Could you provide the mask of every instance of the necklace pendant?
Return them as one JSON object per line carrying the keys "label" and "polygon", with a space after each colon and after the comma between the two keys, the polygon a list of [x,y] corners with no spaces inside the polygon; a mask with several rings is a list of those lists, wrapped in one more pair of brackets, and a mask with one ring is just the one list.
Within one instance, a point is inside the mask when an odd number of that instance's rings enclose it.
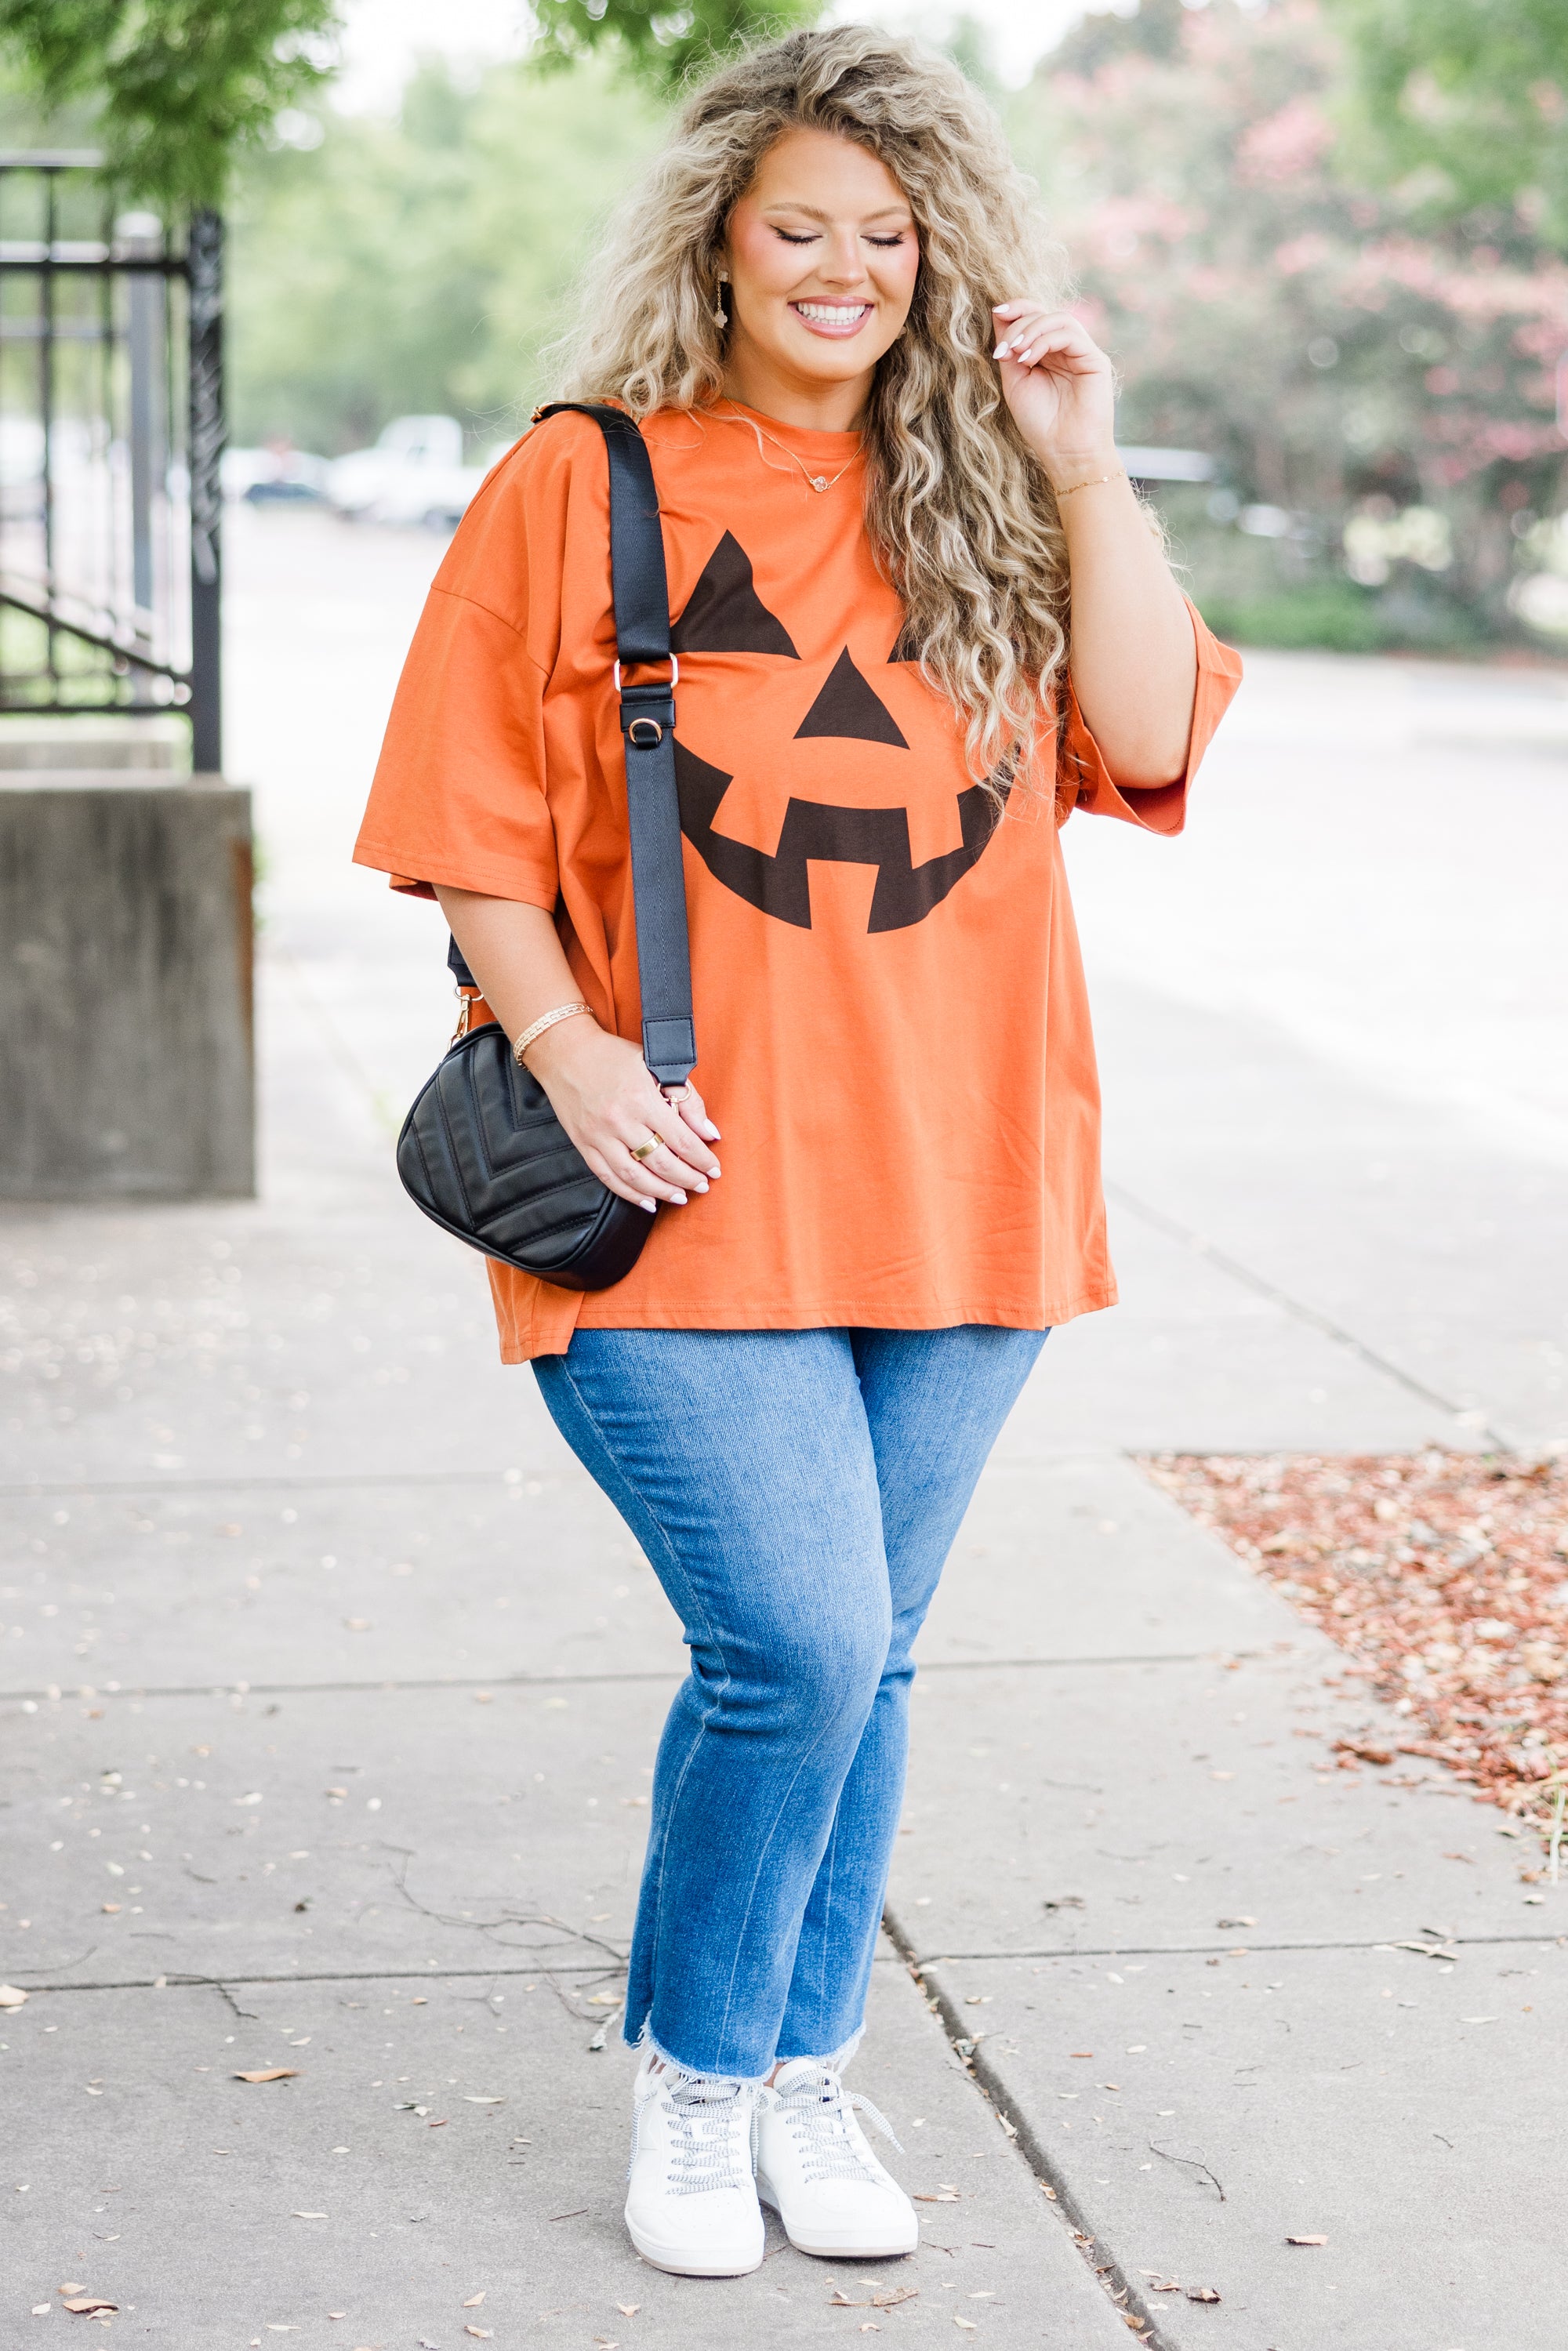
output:
{"label": "necklace pendant", "polygon": [[819,493],[825,492],[829,485],[826,477],[818,476],[810,478],[811,487]]}

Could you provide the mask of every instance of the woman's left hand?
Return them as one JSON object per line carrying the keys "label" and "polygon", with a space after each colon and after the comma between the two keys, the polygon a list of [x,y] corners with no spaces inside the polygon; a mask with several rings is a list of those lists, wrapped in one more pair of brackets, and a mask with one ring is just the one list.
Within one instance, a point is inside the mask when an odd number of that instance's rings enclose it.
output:
{"label": "woman's left hand", "polygon": [[1117,464],[1114,444],[1114,373],[1110,360],[1071,312],[1026,298],[996,305],[997,349],[1003,394],[1024,438],[1056,486]]}

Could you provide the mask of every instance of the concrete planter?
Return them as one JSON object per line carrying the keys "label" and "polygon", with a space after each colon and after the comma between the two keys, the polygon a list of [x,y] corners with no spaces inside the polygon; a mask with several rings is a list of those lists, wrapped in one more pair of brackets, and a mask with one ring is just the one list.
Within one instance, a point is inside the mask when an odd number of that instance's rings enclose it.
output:
{"label": "concrete planter", "polygon": [[250,1196],[255,1190],[251,795],[214,776],[183,777],[148,766],[139,745],[125,764],[112,737],[80,749],[103,764],[68,769],[12,743],[0,747],[0,1197],[37,1201]]}

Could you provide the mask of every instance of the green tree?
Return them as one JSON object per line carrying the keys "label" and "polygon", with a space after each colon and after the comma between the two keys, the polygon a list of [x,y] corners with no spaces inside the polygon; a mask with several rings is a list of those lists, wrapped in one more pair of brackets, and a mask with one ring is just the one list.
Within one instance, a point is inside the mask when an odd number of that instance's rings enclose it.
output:
{"label": "green tree", "polygon": [[1355,68],[1354,120],[1364,154],[1385,179],[1404,183],[1409,202],[1420,204],[1429,216],[1458,216],[1479,207],[1521,214],[1528,225],[1568,249],[1568,8],[1562,0],[1332,0],[1332,14],[1347,37]]}
{"label": "green tree", "polygon": [[822,0],[690,0],[674,8],[657,0],[534,0],[533,12],[539,32],[534,59],[543,66],[569,65],[606,47],[619,53],[636,76],[663,96],[673,97],[716,62],[752,42],[778,36],[814,20],[821,12]]}
{"label": "green tree", "polygon": [[217,203],[222,196],[233,156],[266,135],[282,108],[300,103],[331,71],[338,0],[0,0],[0,52],[47,119],[65,111],[74,122],[86,121],[105,150],[109,170],[126,190],[173,209]]}
{"label": "green tree", "polygon": [[518,431],[543,387],[538,348],[562,319],[565,300],[599,222],[658,141],[665,117],[650,98],[616,81],[608,61],[588,61],[547,82],[521,65],[491,68],[473,89],[458,86],[443,65],[428,63],[410,80],[397,118],[320,116],[319,144],[258,154],[235,182],[231,311],[235,440],[254,442],[277,434],[329,455],[367,442],[395,413],[437,412],[458,414],[479,446]]}

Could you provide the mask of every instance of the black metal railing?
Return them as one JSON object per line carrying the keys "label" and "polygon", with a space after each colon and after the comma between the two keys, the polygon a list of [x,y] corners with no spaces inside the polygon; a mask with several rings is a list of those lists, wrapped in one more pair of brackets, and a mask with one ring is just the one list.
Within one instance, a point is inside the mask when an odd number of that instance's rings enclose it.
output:
{"label": "black metal railing", "polygon": [[191,719],[194,768],[221,770],[221,461],[225,437],[223,365],[223,222],[203,211],[173,234],[152,214],[118,209],[95,153],[0,152],[0,713],[118,712],[143,716],[177,709]]}

